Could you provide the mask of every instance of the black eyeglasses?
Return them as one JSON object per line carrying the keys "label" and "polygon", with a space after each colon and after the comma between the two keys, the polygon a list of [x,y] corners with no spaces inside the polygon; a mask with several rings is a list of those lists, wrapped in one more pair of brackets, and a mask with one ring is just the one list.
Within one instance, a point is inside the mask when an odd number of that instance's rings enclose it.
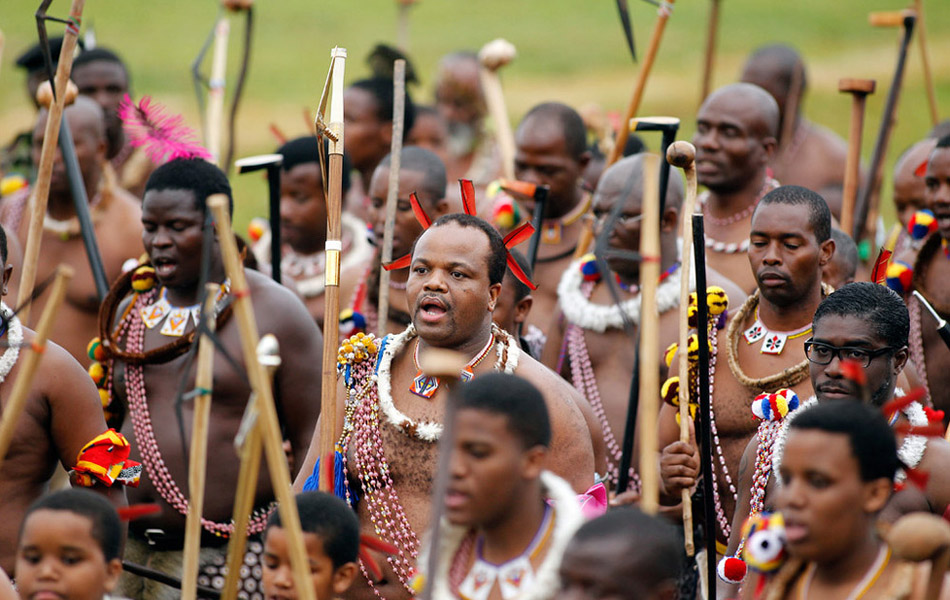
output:
{"label": "black eyeglasses", "polygon": [[809,361],[819,365],[828,365],[836,356],[841,360],[849,360],[857,363],[864,368],[868,367],[872,360],[882,355],[894,352],[895,348],[889,346],[873,350],[855,347],[838,347],[819,342],[809,340],[804,343],[805,354]]}

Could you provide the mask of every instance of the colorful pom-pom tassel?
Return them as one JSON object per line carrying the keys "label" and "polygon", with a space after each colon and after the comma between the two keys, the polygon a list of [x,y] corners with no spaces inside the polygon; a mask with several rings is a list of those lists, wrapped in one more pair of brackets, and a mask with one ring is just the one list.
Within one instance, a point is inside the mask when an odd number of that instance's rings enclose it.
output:
{"label": "colorful pom-pom tassel", "polygon": [[786,557],[784,521],[780,513],[772,513],[762,512],[750,516],[743,526],[741,539],[745,540],[742,557],[749,568],[761,573],[772,573],[781,567]]}
{"label": "colorful pom-pom tassel", "polygon": [[747,565],[742,559],[732,556],[726,556],[720,560],[717,566],[717,576],[723,581],[730,584],[738,584],[743,581],[747,573]]}
{"label": "colorful pom-pom tassel", "polygon": [[509,195],[501,193],[496,195],[493,204],[492,215],[492,219],[495,225],[502,229],[513,229],[518,222],[518,212],[517,205]]}
{"label": "colorful pom-pom tassel", "polygon": [[103,388],[99,388],[98,391],[102,407],[104,409],[108,408],[111,403],[111,395],[108,390]]}
{"label": "colorful pom-pom tassel", "polygon": [[11,195],[23,188],[27,187],[29,183],[27,179],[21,175],[17,174],[11,174],[0,179],[0,197]]}
{"label": "colorful pom-pom tassel", "polygon": [[365,333],[367,325],[365,316],[360,313],[348,308],[340,312],[340,337],[344,338],[352,336],[358,333]]}
{"label": "colorful pom-pom tassel", "polygon": [[886,270],[886,285],[899,294],[903,295],[909,292],[912,286],[913,272],[912,266],[905,262],[901,261],[892,261],[888,266]]}
{"label": "colorful pom-pom tassel", "polygon": [[800,402],[798,396],[794,391],[787,389],[782,389],[774,393],[763,393],[756,397],[751,406],[753,414],[758,418],[765,421],[779,421],[783,419],[791,412],[798,408]]}
{"label": "colorful pom-pom tassel", "polygon": [[102,347],[101,341],[99,337],[94,337],[89,343],[86,350],[89,358],[94,361],[101,361],[105,360],[105,353]]}
{"label": "colorful pom-pom tassel", "polygon": [[251,241],[256,243],[262,238],[265,232],[269,230],[269,224],[267,220],[261,217],[255,217],[250,222],[248,226],[248,234]]}
{"label": "colorful pom-pom tassel", "polygon": [[930,234],[938,229],[938,224],[932,211],[925,209],[916,211],[908,223],[908,234],[915,240],[922,240]]}
{"label": "colorful pom-pom tassel", "polygon": [[155,269],[146,265],[137,268],[133,273],[131,283],[132,288],[135,292],[142,293],[149,291],[155,286],[156,280],[156,274]]}
{"label": "colorful pom-pom tassel", "polygon": [[600,275],[595,255],[593,254],[586,254],[580,259],[579,266],[582,276],[585,281],[597,281],[600,279]]}
{"label": "colorful pom-pom tassel", "polygon": [[675,356],[678,349],[678,344],[675,342],[669,345],[666,350],[664,356],[664,360],[667,367],[670,368],[672,364],[673,359]]}
{"label": "colorful pom-pom tassel", "polygon": [[661,396],[664,402],[675,407],[679,405],[679,377],[673,376],[666,380],[661,387]]}
{"label": "colorful pom-pom tassel", "polygon": [[106,368],[101,362],[93,362],[88,369],[88,373],[97,387],[102,387],[106,378]]}
{"label": "colorful pom-pom tassel", "polygon": [[709,286],[707,289],[707,304],[710,317],[717,317],[728,309],[728,297],[724,289],[718,286]]}

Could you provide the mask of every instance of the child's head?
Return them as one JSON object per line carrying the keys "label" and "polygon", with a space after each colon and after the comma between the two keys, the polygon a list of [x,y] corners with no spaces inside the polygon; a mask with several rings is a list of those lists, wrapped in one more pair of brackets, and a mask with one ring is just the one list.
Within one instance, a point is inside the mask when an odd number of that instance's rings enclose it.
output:
{"label": "child's head", "polygon": [[98,600],[115,588],[122,568],[120,556],[121,540],[121,525],[115,509],[103,496],[84,489],[71,489],[53,493],[39,499],[29,507],[21,524],[15,569],[18,589],[23,598],[30,598],[40,592],[51,592],[66,600]]}
{"label": "child's head", "polygon": [[[328,600],[345,592],[350,586],[358,571],[359,533],[359,523],[355,513],[343,500],[329,494],[314,491],[302,493],[296,496],[297,509],[299,513],[312,581],[317,598]],[[290,560],[288,538],[280,520],[279,511],[275,511],[269,519],[265,533],[262,585],[266,598],[289,599],[296,598]]]}

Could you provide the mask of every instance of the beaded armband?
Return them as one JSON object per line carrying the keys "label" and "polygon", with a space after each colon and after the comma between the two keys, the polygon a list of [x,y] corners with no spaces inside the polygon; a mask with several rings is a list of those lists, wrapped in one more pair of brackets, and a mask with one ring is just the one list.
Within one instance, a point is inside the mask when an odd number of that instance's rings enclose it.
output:
{"label": "beaded armband", "polygon": [[78,456],[76,466],[71,470],[78,475],[77,482],[80,486],[91,487],[97,480],[107,486],[111,486],[115,482],[132,487],[138,487],[143,465],[135,461],[129,460],[130,445],[125,436],[114,429],[110,429],[97,436],[83,447]]}

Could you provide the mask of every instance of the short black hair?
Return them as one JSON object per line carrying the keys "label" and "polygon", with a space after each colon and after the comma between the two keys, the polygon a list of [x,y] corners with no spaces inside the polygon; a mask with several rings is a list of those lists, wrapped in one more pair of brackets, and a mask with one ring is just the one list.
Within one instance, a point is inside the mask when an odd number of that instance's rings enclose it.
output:
{"label": "short black hair", "polygon": [[107,62],[111,62],[120,65],[125,73],[128,80],[129,75],[128,70],[124,62],[116,52],[104,47],[97,46],[94,48],[82,52],[73,60],[73,68],[80,67],[87,64],[100,61]]}
{"label": "short black hair", "polygon": [[[281,171],[288,172],[298,165],[303,164],[315,163],[319,165],[319,143],[316,136],[309,135],[294,139],[283,144],[276,153],[282,155],[283,159]],[[348,193],[351,185],[350,172],[352,168],[347,154],[343,152],[342,187],[343,194]],[[324,139],[324,155],[329,157],[329,141]]]}
{"label": "short black hair", "polygon": [[121,524],[116,510],[106,498],[99,494],[86,489],[75,488],[57,491],[41,497],[31,504],[24,515],[20,525],[19,536],[22,540],[23,529],[28,518],[33,512],[41,510],[67,511],[91,520],[91,535],[99,545],[107,562],[122,557],[120,553],[123,536]]}
{"label": "short black hair", "polygon": [[625,507],[612,510],[582,525],[573,536],[569,546],[588,543],[601,544],[620,541],[626,547],[615,556],[622,562],[620,572],[629,580],[642,586],[639,591],[645,595],[665,582],[674,582],[681,573],[684,561],[681,549],[681,536],[670,522],[660,517],[648,515],[635,507]]}
{"label": "short black hair", "polygon": [[939,149],[950,148],[950,134],[938,138],[937,143],[934,149]]}
{"label": "short black hair", "polygon": [[216,194],[226,194],[228,198],[229,213],[233,213],[233,199],[231,187],[227,178],[223,171],[215,165],[201,158],[178,158],[170,161],[158,167],[149,177],[146,183],[145,190],[146,196],[149,191],[184,190],[193,192],[195,199],[195,207],[204,213],[207,208],[206,201],[209,196]]}
{"label": "short black hair", "polygon": [[[303,533],[316,534],[321,539],[324,553],[331,559],[334,569],[358,560],[360,539],[359,522],[356,514],[346,502],[328,493],[317,491],[308,491],[296,495],[295,499]],[[279,509],[270,514],[264,534],[272,527],[282,527]]]}
{"label": "short black hair", "polygon": [[[502,283],[507,267],[507,249],[501,236],[496,229],[481,218],[463,213],[453,213],[442,216],[431,225],[430,229],[454,223],[461,227],[479,228],[488,238],[490,249],[487,262],[489,281],[491,285]],[[411,254],[414,254],[416,245],[421,236],[414,241]]]}
{"label": "short black hair", "polygon": [[755,210],[756,214],[764,205],[778,204],[807,206],[809,210],[809,221],[817,242],[821,244],[831,238],[832,219],[830,210],[824,198],[816,192],[800,186],[790,185],[785,185],[772,190],[764,196]]}
{"label": "short black hair", "polygon": [[790,424],[790,429],[801,430],[814,430],[847,435],[851,446],[852,453],[859,464],[861,481],[868,482],[883,478],[893,480],[900,463],[897,452],[896,436],[880,409],[852,400],[835,400],[820,403],[800,413]]}
{"label": "short black hair", "polygon": [[552,435],[549,414],[542,393],[531,383],[520,376],[504,373],[491,373],[480,376],[465,384],[458,387],[458,410],[470,409],[482,411],[506,417],[509,429],[521,442],[525,450],[538,446],[549,447]]}
{"label": "short black hair", "polygon": [[858,263],[858,253],[856,244],[851,236],[837,228],[833,228],[831,232],[831,237],[835,242],[835,255],[841,258],[849,269],[849,279],[855,276]]}
{"label": "short black hair", "polygon": [[[40,72],[45,70],[45,62],[39,43],[37,42],[31,46],[18,57],[15,64],[20,68],[24,69],[29,74]],[[56,36],[50,36],[48,39],[52,64],[54,71],[57,66],[64,38],[61,34]],[[81,50],[85,45],[81,37],[76,43]]]}
{"label": "short black hair", "polygon": [[532,117],[538,117],[546,119],[552,119],[560,125],[565,142],[565,148],[569,155],[578,160],[587,150],[587,131],[582,118],[577,111],[565,104],[556,102],[547,102],[534,106],[521,121],[521,127]]}
{"label": "short black hair", "polygon": [[[350,87],[363,90],[372,95],[376,102],[376,116],[379,121],[386,123],[391,123],[393,119],[394,103],[393,79],[379,76],[375,76],[354,82]],[[403,140],[412,128],[415,120],[415,107],[407,90],[405,94]]]}
{"label": "short black hair", "polygon": [[907,307],[899,295],[888,287],[869,282],[855,282],[846,285],[826,297],[819,305],[813,317],[813,327],[817,327],[820,320],[824,317],[830,315],[858,317],[866,322],[873,329],[875,334],[889,346],[899,348],[907,346],[909,337],[909,316]]}
{"label": "short black hair", "polygon": [[[434,153],[426,149],[415,146],[408,146],[403,148],[400,157],[400,170],[417,172],[423,174],[422,189],[425,193],[425,197],[421,199],[431,203],[444,199],[446,195],[447,181],[446,168],[442,160]],[[377,168],[389,166],[391,162],[391,154],[387,154],[380,162]]]}
{"label": "short black hair", "polygon": [[[504,284],[511,283],[515,291],[515,303],[519,302],[530,294],[532,290],[515,276],[510,269],[506,269]],[[513,248],[508,251],[515,262],[522,270],[530,280],[533,275],[532,269],[528,262],[527,258],[519,249]]]}
{"label": "short black hair", "polygon": [[7,264],[8,254],[8,244],[6,231],[4,226],[0,225],[0,259],[2,259],[2,264],[4,268]]}

